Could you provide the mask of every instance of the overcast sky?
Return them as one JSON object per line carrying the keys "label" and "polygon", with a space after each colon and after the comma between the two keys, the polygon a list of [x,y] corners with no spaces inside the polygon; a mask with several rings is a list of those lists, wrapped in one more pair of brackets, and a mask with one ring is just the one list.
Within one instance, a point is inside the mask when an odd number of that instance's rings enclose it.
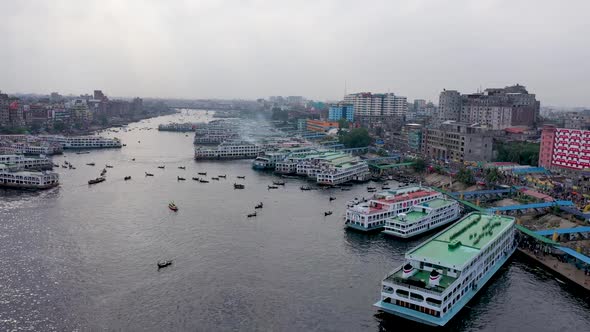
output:
{"label": "overcast sky", "polygon": [[346,80],[349,93],[362,91],[391,92],[413,99],[420,98],[438,101],[438,94],[444,88],[474,93],[479,87],[500,87],[516,83],[524,84],[545,105],[590,106],[590,1],[526,1],[510,0],[444,1],[440,0],[328,1],[317,0],[267,1],[177,0],[157,1],[82,0],[58,1],[0,0],[0,90],[8,92],[70,93],[79,94],[101,89],[109,96],[209,98],[256,98],[274,95],[302,95],[309,98],[335,100],[342,98]]}

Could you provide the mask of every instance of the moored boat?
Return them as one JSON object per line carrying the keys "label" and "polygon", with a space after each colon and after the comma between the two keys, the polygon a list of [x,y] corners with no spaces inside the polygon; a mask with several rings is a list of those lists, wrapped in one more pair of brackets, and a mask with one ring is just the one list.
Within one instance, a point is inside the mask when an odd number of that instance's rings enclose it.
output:
{"label": "moored boat", "polygon": [[460,216],[460,206],[458,202],[452,199],[439,198],[418,205],[414,205],[408,212],[399,214],[393,218],[386,220],[385,226],[383,232],[384,234],[391,235],[403,238],[409,238],[451,223],[457,220]]}
{"label": "moored boat", "polygon": [[105,181],[106,179],[105,177],[101,176],[102,177],[97,177],[99,178],[89,180],[88,183],[90,185],[100,183]]}
{"label": "moored boat", "polygon": [[515,238],[515,217],[501,215],[490,215],[479,212],[475,212],[466,216],[452,226],[406,253],[404,263],[389,273],[382,281],[380,301],[373,305],[388,313],[429,325],[444,326],[466,305],[512,255],[517,245]]}
{"label": "moored boat", "polygon": [[234,189],[245,189],[245,185],[236,183],[234,183]]}

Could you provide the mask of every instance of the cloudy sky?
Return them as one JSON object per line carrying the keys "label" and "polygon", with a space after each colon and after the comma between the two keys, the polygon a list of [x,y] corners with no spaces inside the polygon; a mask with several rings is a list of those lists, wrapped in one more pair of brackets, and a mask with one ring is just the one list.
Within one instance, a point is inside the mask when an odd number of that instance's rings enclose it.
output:
{"label": "cloudy sky", "polygon": [[590,0],[556,1],[482,0],[472,1],[414,0],[402,1],[294,0],[290,1],[158,0],[131,1],[107,0],[54,0],[50,1],[0,0],[0,90],[8,92],[71,93],[78,94],[100,88],[111,96],[210,98],[255,98],[273,95],[302,95],[310,98],[336,100],[342,97],[346,80],[349,91],[393,92],[410,98],[438,99],[438,93],[444,88],[474,93],[479,87],[499,87],[516,83],[526,85],[545,105],[590,106]]}

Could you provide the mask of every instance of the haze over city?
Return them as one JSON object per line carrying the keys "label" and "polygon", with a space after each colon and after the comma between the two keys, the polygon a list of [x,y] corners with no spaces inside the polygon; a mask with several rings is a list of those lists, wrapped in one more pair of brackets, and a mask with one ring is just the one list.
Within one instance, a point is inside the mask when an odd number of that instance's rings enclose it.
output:
{"label": "haze over city", "polygon": [[567,6],[555,1],[373,1],[369,2],[347,1],[96,1],[2,1],[0,8],[0,32],[2,40],[0,88],[9,93],[27,92],[48,93],[52,91],[79,94],[101,87],[116,96],[203,98],[239,98],[252,99],[273,95],[301,95],[318,100],[341,100],[346,82],[348,92],[370,91],[393,92],[409,97],[436,101],[443,88],[474,92],[480,87],[499,87],[519,83],[543,98],[543,105],[590,106],[586,80],[590,73],[587,13],[590,8],[589,1],[568,1]]}

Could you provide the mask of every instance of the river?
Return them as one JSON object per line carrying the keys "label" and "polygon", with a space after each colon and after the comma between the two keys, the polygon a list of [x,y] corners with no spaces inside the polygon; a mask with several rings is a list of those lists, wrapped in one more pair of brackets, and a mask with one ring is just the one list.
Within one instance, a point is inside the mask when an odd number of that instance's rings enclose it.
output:
{"label": "river", "polygon": [[[367,235],[348,231],[343,228],[344,203],[354,197],[368,196],[364,185],[354,186],[351,191],[299,191],[305,180],[287,179],[286,187],[268,191],[274,175],[253,171],[249,161],[197,162],[193,160],[192,134],[139,129],[171,121],[207,119],[209,115],[195,111],[141,121],[128,126],[131,131],[108,134],[120,137],[127,146],[121,149],[100,150],[78,155],[67,150],[64,156],[55,156],[53,161],[62,164],[65,159],[77,166],[75,170],[59,168],[62,184],[57,188],[39,192],[0,191],[0,252],[4,265],[0,272],[0,330],[34,330],[219,331],[361,331],[427,329],[421,325],[381,313],[371,305],[378,300],[381,280],[387,272],[402,262],[404,253],[424,239],[400,241],[377,234]],[[590,331],[590,299],[571,286],[560,283],[551,275],[518,257],[513,258],[445,329],[456,331]],[[192,181],[197,172],[207,172],[209,176],[226,174],[228,178],[206,184]],[[98,176],[104,164],[114,165],[108,170],[106,182],[88,187],[87,180]],[[245,176],[246,190],[233,190],[237,175]],[[174,265],[157,271],[156,261],[173,258]],[[255,218],[247,218],[259,201],[265,206]],[[168,201],[173,201],[181,208],[176,214],[167,208]],[[334,211],[333,216],[323,217],[326,210]],[[177,176],[184,176],[188,181],[177,181]],[[127,175],[133,176],[129,182],[122,179]],[[155,177],[144,177],[146,171]],[[95,167],[85,165],[95,161]]]}

